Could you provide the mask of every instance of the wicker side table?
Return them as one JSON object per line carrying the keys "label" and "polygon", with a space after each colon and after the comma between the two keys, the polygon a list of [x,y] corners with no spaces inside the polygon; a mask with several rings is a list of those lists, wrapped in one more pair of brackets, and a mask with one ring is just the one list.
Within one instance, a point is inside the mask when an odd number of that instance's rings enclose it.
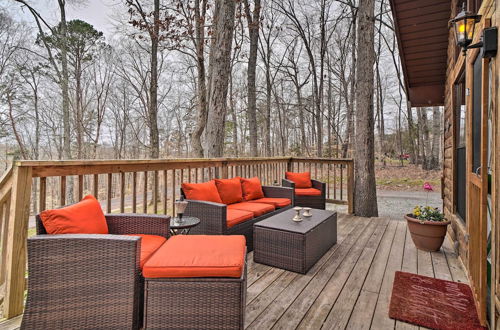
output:
{"label": "wicker side table", "polygon": [[296,213],[291,209],[254,224],[254,261],[260,263],[304,274],[337,242],[337,212],[315,209],[311,210],[312,216],[300,222],[295,222],[291,220]]}

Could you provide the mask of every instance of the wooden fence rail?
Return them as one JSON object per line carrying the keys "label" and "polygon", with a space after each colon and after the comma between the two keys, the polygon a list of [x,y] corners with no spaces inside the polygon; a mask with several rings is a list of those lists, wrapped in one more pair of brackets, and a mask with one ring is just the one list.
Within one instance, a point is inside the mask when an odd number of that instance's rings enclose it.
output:
{"label": "wooden fence rail", "polygon": [[311,177],[327,183],[327,202],[347,205],[348,213],[353,212],[353,159],[334,159],[278,157],[274,158],[238,158],[191,159],[135,160],[40,161],[17,161],[11,169],[6,172],[0,180],[0,235],[1,242],[0,287],[0,300],[3,318],[11,318],[22,313],[23,309],[26,267],[26,242],[30,220],[37,213],[46,209],[60,207],[77,201],[87,194],[93,194],[100,202],[106,212],[148,213],[175,214],[175,201],[179,196],[181,182],[201,182],[216,178],[227,178],[236,176],[249,177],[258,176],[265,185],[280,185],[285,171],[311,171]]}

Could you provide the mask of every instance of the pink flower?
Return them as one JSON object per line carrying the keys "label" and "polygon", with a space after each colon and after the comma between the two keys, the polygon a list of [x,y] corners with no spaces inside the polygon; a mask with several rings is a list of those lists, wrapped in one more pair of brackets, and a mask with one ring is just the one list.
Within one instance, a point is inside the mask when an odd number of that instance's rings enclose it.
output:
{"label": "pink flower", "polygon": [[429,182],[425,182],[423,185],[423,189],[427,191],[433,191],[433,189],[430,183]]}

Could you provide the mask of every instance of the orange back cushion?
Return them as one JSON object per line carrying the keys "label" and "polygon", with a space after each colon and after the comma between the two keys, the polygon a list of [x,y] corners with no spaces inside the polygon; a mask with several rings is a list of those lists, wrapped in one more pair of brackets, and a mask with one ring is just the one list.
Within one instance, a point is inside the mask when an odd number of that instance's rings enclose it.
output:
{"label": "orange back cushion", "polygon": [[187,199],[207,201],[219,203],[223,203],[221,199],[214,180],[203,183],[182,183],[182,189]]}
{"label": "orange back cushion", "polygon": [[242,187],[243,193],[243,198],[248,201],[248,200],[252,200],[260,198],[264,198],[264,194],[263,192],[261,183],[259,178],[258,177],[254,177],[249,179],[241,178]]}
{"label": "orange back cushion", "polygon": [[45,228],[48,234],[108,234],[108,227],[101,206],[94,196],[88,195],[83,198],[82,201],[72,205],[58,209],[46,210],[40,213],[40,217]]}
{"label": "orange back cushion", "polygon": [[295,188],[311,188],[312,186],[310,172],[294,173],[296,172],[286,172],[285,174],[287,179],[295,183]]}
{"label": "orange back cushion", "polygon": [[228,205],[231,204],[241,202],[243,199],[242,185],[239,176],[231,179],[215,179],[215,183],[221,199],[223,203]]}

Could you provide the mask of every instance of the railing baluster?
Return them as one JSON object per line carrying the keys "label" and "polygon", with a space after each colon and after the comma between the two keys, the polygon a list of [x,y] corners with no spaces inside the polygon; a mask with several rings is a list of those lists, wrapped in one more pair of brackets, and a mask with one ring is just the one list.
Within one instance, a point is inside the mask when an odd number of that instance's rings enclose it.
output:
{"label": "railing baluster", "polygon": [[328,200],[330,197],[331,199],[330,190],[331,186],[330,177],[330,163],[328,163],[326,164],[327,178],[327,192],[326,192]]}
{"label": "railing baluster", "polygon": [[133,172],[132,175],[132,213],[137,213],[137,172]]}
{"label": "railing baluster", "polygon": [[111,213],[112,209],[112,173],[108,173],[107,178],[107,213]]}
{"label": "railing baluster", "polygon": [[337,165],[335,164],[333,165],[334,169],[334,174],[333,172],[334,176],[334,199],[337,199]]}
{"label": "railing baluster", "polygon": [[158,212],[158,171],[154,171],[153,183],[153,210],[154,214],[157,214]]}
{"label": "railing baluster", "polygon": [[121,172],[120,175],[120,212],[123,213],[125,212],[125,172]]}
{"label": "railing baluster", "polygon": [[341,163],[340,168],[340,200],[343,200],[343,166]]}
{"label": "railing baluster", "polygon": [[143,213],[147,213],[148,195],[148,172],[146,171],[144,172],[143,173]]}
{"label": "railing baluster", "polygon": [[172,216],[175,216],[175,202],[176,196],[175,191],[176,177],[175,179],[176,174],[176,170],[174,169],[173,168],[171,177],[172,179],[171,183],[172,195]]}
{"label": "railing baluster", "polygon": [[60,179],[60,206],[65,206],[66,202],[66,176],[61,176]]}
{"label": "railing baluster", "polygon": [[167,204],[168,196],[167,198],[168,192],[168,175],[167,170],[163,170],[163,214],[166,215],[167,213]]}
{"label": "railing baluster", "polygon": [[[40,180],[40,188],[39,195],[40,193],[39,200],[39,211],[41,212],[45,210],[46,208],[46,199],[47,195],[46,188],[46,184],[47,178],[45,177],[41,177]],[[1,221],[1,216],[0,219]]]}
{"label": "railing baluster", "polygon": [[83,191],[84,179],[83,175],[79,175],[78,178],[78,201],[82,200],[83,196]]}
{"label": "railing baluster", "polygon": [[93,177],[93,194],[96,199],[99,199],[99,176],[98,174],[94,174]]}

